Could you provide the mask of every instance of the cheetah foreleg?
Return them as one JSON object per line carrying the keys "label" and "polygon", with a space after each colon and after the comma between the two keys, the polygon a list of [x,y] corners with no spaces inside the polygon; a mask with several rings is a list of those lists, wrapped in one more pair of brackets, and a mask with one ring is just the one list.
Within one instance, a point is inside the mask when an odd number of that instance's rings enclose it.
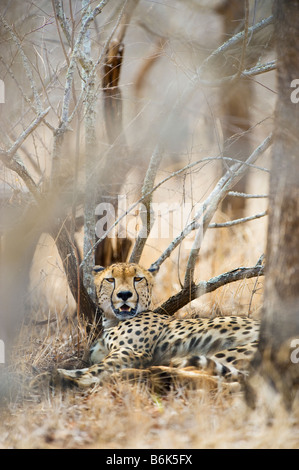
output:
{"label": "cheetah foreleg", "polygon": [[116,350],[111,351],[102,362],[95,364],[88,368],[71,370],[57,369],[53,383],[60,384],[63,386],[74,385],[80,387],[87,387],[98,384],[102,384],[110,379],[113,373],[118,372],[123,369],[130,368],[134,368],[139,369],[148,367],[151,361],[151,354],[144,352],[137,353],[129,348],[121,348]]}

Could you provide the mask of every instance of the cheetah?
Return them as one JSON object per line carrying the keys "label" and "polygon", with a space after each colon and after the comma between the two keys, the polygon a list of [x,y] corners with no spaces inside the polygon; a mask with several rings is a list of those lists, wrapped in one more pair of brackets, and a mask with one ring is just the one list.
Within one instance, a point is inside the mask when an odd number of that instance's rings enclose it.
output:
{"label": "cheetah", "polygon": [[97,384],[102,384],[114,374],[133,369],[143,370],[157,366],[167,366],[177,370],[202,370],[213,376],[224,377],[230,380],[237,380],[245,376],[248,365],[256,350],[259,331],[259,321],[236,316],[208,318],[192,318],[180,319],[156,313],[150,309],[152,297],[153,275],[135,263],[117,263],[105,268],[94,268],[94,279],[99,307],[102,314],[103,333],[90,349],[90,367],[74,370],[57,369],[56,373],[60,383],[64,385],[75,385],[79,387],[87,387]]}

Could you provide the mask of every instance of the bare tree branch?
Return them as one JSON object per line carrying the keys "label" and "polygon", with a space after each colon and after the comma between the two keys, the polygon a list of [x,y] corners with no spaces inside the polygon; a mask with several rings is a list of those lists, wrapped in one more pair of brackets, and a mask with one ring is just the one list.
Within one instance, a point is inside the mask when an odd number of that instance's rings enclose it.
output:
{"label": "bare tree branch", "polygon": [[3,25],[4,29],[8,32],[13,41],[16,45],[21,56],[23,63],[24,68],[32,90],[34,96],[36,109],[39,114],[42,112],[42,105],[41,101],[35,81],[33,76],[31,67],[27,57],[23,50],[21,43],[19,39],[16,35],[13,30],[5,20],[1,14],[0,16],[0,21]]}
{"label": "bare tree branch", "polygon": [[[106,43],[102,52],[99,58],[94,65],[94,70],[101,60],[101,56],[103,57],[102,78],[101,82],[103,98],[103,110],[104,120],[108,144],[108,150],[105,156],[105,163],[101,170],[101,174],[97,179],[98,184],[94,184],[96,191],[96,202],[105,201],[110,200],[116,214],[119,210],[119,201],[118,197],[121,193],[124,181],[129,170],[130,151],[123,125],[123,102],[120,82],[124,52],[125,52],[124,39],[126,32],[131,22],[131,18],[139,0],[124,0],[120,13],[109,37],[109,43]],[[95,264],[104,266],[108,266],[114,262],[122,261],[126,261],[132,242],[128,237],[120,237],[117,229],[115,233],[116,239],[115,245],[109,237],[96,247],[94,258]],[[121,174],[113,170],[121,165],[123,169]],[[95,168],[98,168],[96,161]],[[102,55],[104,51],[104,58]]]}
{"label": "bare tree branch", "polygon": [[[247,33],[243,31],[235,35],[223,44],[218,48],[203,62],[198,71],[198,79],[201,84],[205,86],[212,87],[218,87],[222,85],[233,81],[239,78],[239,73],[230,76],[212,80],[207,80],[203,78],[203,74],[206,69],[210,66],[210,62],[216,58],[221,55],[232,47],[238,45],[242,41],[244,41],[244,36],[249,34],[251,35],[258,32],[268,26],[273,24],[273,16],[271,16],[265,19],[264,19],[257,24],[247,29]],[[257,60],[260,59],[258,55]]]}
{"label": "bare tree branch", "polygon": [[69,115],[70,95],[73,78],[74,73],[77,59],[80,57],[82,44],[86,33],[90,23],[94,20],[97,15],[101,13],[104,7],[110,0],[102,0],[94,9],[90,14],[85,17],[82,23],[81,28],[79,33],[70,58],[70,62],[66,76],[66,80],[62,110],[62,123],[61,127],[65,128],[69,120]]}
{"label": "bare tree branch", "polygon": [[43,120],[50,110],[49,106],[46,110],[42,111],[41,112],[31,124],[25,129],[7,152],[5,152],[8,158],[12,158],[27,138],[39,125]]}
{"label": "bare tree branch", "polygon": [[228,194],[229,196],[234,197],[251,198],[267,198],[270,196],[267,194],[260,194],[262,195],[255,194],[257,195],[252,194],[242,193],[233,191],[229,191]]}
{"label": "bare tree branch", "polygon": [[[105,55],[109,44],[121,22],[125,11],[126,2],[125,2],[117,19],[116,23],[113,28],[111,32],[106,40],[101,53],[98,58],[94,63],[91,70],[90,71],[90,77],[92,77],[96,70],[98,66],[102,64],[103,59]],[[78,107],[81,103],[86,92],[87,88],[89,85],[90,78],[87,78],[87,79],[83,86],[80,94],[77,100],[77,102],[72,112],[69,117],[68,122],[71,122],[74,116],[77,111]]]}
{"label": "bare tree branch", "polygon": [[[242,163],[232,166],[221,179],[209,196],[203,205],[201,209],[204,213],[201,224],[197,230],[194,243],[191,249],[187,264],[184,283],[184,288],[190,286],[193,282],[195,267],[198,255],[203,239],[205,233],[211,220],[215,213],[218,206],[228,193],[242,177],[247,172],[247,166]],[[269,148],[273,140],[273,137],[271,133],[254,152],[250,155],[246,161],[249,163],[254,162],[263,152]]]}
{"label": "bare tree branch", "polygon": [[271,71],[276,70],[277,66],[276,60],[273,60],[265,64],[257,65],[247,70],[245,70],[242,72],[242,76],[249,77],[256,75],[258,75]]}
{"label": "bare tree branch", "polygon": [[154,222],[153,218],[153,214],[151,212],[151,208],[152,194],[156,175],[160,164],[162,159],[162,153],[159,145],[158,144],[151,158],[149,166],[147,171],[142,189],[142,193],[143,205],[145,209],[145,213],[142,214],[142,226],[137,238],[130,258],[130,262],[139,263],[142,253],[144,247]]}
{"label": "bare tree branch", "polygon": [[56,16],[58,20],[62,30],[66,38],[69,45],[71,46],[72,38],[70,26],[64,12],[63,6],[63,2],[60,0],[52,0],[52,2]]}
{"label": "bare tree branch", "polygon": [[236,80],[238,77],[239,79],[242,74],[244,67],[245,58],[246,50],[248,42],[249,19],[249,0],[245,0],[245,20],[244,31],[242,49],[240,64],[238,71],[236,75]]}
{"label": "bare tree branch", "polygon": [[[75,114],[74,111],[70,117],[69,114],[69,110],[71,98],[71,92],[74,74],[77,62],[83,56],[82,45],[87,31],[90,24],[110,0],[102,0],[94,9],[91,13],[85,14],[83,16],[80,30],[69,60],[69,63],[66,75],[62,108],[61,121],[58,127],[54,132],[54,140],[52,161],[52,172],[51,177],[52,185],[55,181],[59,186],[60,174],[60,154],[62,143],[64,133],[68,130],[68,126]],[[84,61],[85,72],[89,72],[93,64],[91,59],[88,61]],[[93,74],[89,74],[88,80],[92,80]],[[77,111],[77,106],[74,107]]]}
{"label": "bare tree branch", "polygon": [[[104,235],[99,239],[97,241],[93,247],[91,247],[85,258],[82,261],[80,266],[81,270],[86,262],[87,257],[91,255],[92,251],[96,249],[97,245],[103,241],[121,221],[139,205],[144,202],[145,198],[151,195],[161,186],[171,179],[193,168],[201,163],[204,163],[216,160],[221,160],[224,158],[227,160],[241,163],[249,168],[253,167],[260,170],[269,172],[266,168],[254,165],[252,162],[233,159],[226,157],[215,156],[217,157],[209,157],[193,162],[174,172],[173,172],[154,186],[151,190],[134,203],[106,230]],[[161,265],[171,254],[174,249],[188,236],[190,232],[198,228],[199,226],[195,218],[191,223],[186,226],[179,236],[175,239],[157,260],[150,267],[153,271],[157,270]],[[201,213],[200,211],[197,216],[200,217]],[[251,194],[247,196],[254,197]]]}
{"label": "bare tree branch", "polygon": [[63,4],[58,0],[52,0],[52,4],[55,15],[54,14],[57,28],[57,30],[61,45],[66,61],[67,65],[69,65],[69,60],[65,47],[65,46],[61,35],[60,26],[65,35],[68,39],[69,45],[71,38],[70,31],[68,31],[66,20],[65,15],[64,17]]}
{"label": "bare tree branch", "polygon": [[15,155],[17,151],[21,146],[27,138],[39,125],[43,120],[50,110],[50,107],[44,111],[39,114],[36,118],[21,134],[11,147],[7,150],[0,149],[0,158],[6,167],[17,173],[24,182],[35,198],[35,199],[39,199],[39,191],[37,186],[33,178],[28,171],[21,159]]}
{"label": "bare tree branch", "polygon": [[[178,245],[195,229],[202,230],[202,235],[203,235],[210,222],[210,221],[218,206],[222,200],[237,182],[242,177],[249,165],[253,164],[262,153],[271,145],[272,139],[272,134],[270,134],[263,142],[251,155],[245,162],[241,162],[232,166],[218,182],[213,191],[203,203],[200,209],[195,215],[193,219],[183,230],[170,244],[156,261],[150,267],[153,271],[158,269],[161,265],[171,254]],[[195,244],[191,256],[197,257],[200,246],[196,247]],[[202,217],[204,218],[199,226],[198,221]],[[189,266],[191,270],[191,264]]]}
{"label": "bare tree branch", "polygon": [[170,298],[154,311],[157,312],[155,313],[172,315],[193,300],[203,295],[214,291],[220,287],[230,283],[242,280],[264,275],[264,265],[258,265],[249,268],[247,267],[241,267],[212,278],[207,281],[202,281],[197,284],[193,284],[190,289],[188,288],[184,288],[179,292]]}
{"label": "bare tree branch", "polygon": [[69,287],[78,305],[78,317],[84,317],[91,323],[94,321],[96,312],[96,306],[89,295],[84,285],[82,273],[80,272],[78,258],[76,254],[76,249],[64,224],[62,227],[56,227],[52,229],[50,233],[54,240],[63,264],[65,273],[67,277]]}
{"label": "bare tree branch", "polygon": [[246,217],[223,223],[217,223],[209,224],[208,228],[222,228],[229,227],[260,218],[261,218],[267,215],[268,214],[267,211],[264,211],[264,212],[251,216]]}

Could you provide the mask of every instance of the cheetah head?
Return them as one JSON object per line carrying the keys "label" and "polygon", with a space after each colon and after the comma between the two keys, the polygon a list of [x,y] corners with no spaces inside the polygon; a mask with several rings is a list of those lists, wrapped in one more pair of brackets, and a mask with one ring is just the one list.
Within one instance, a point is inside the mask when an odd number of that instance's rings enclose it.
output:
{"label": "cheetah head", "polygon": [[116,263],[106,268],[94,267],[94,281],[99,305],[106,319],[123,320],[131,318],[144,311],[149,309],[151,302],[151,298],[153,278],[150,272],[133,263]]}

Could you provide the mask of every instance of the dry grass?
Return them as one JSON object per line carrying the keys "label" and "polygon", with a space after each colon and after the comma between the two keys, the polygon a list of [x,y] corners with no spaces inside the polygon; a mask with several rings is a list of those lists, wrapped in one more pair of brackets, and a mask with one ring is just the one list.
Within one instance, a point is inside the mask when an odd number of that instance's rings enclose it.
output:
{"label": "dry grass", "polygon": [[122,383],[118,383],[86,392],[70,391],[66,392],[45,390],[36,402],[25,402],[21,405],[11,405],[2,415],[0,442],[0,447],[27,448],[55,448],[158,449],[169,449],[182,448],[186,449],[209,448],[297,448],[299,443],[298,414],[297,407],[292,415],[286,413],[282,407],[275,403],[275,412],[263,404],[253,411],[248,409],[240,395],[227,396],[219,392],[214,397],[199,391],[187,392],[182,389],[163,397],[150,394],[144,387]]}

